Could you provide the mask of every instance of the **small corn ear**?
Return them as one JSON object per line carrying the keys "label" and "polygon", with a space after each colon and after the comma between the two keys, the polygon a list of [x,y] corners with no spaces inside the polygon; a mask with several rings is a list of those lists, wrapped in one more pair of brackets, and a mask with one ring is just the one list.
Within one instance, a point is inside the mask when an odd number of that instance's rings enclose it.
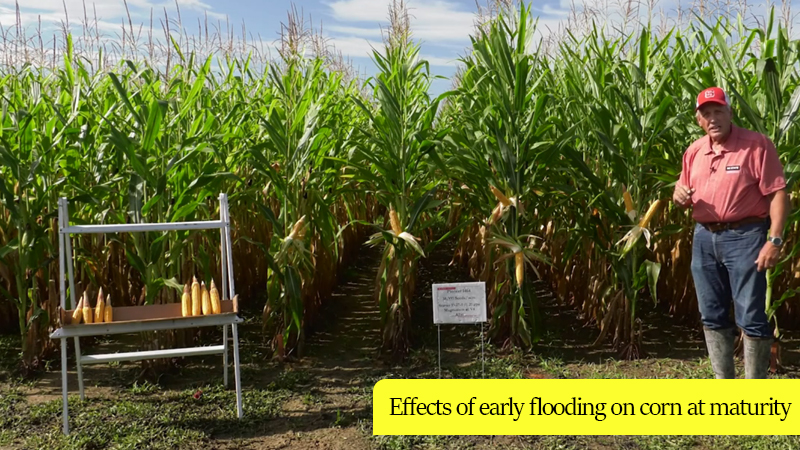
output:
{"label": "small corn ear", "polygon": [[202,311],[202,315],[211,315],[212,313],[210,295],[208,290],[203,280],[201,284]]}
{"label": "small corn ear", "polygon": [[192,316],[192,301],[190,283],[185,283],[183,292],[181,302],[182,309],[181,309],[183,317],[187,317]]}
{"label": "small corn ear", "polygon": [[72,323],[74,324],[78,324],[81,322],[83,314],[83,297],[81,297],[72,314]]}
{"label": "small corn ear", "polygon": [[94,313],[94,323],[103,323],[105,316],[105,305],[102,286],[99,291],[96,305]]}
{"label": "small corn ear", "polygon": [[90,324],[94,322],[93,321],[94,317],[92,309],[88,299],[88,294],[85,290],[84,294],[83,315],[84,323]]}
{"label": "small corn ear", "polygon": [[221,303],[219,293],[214,281],[212,277],[211,283],[210,294],[212,313],[215,314],[221,314]]}
{"label": "small corn ear", "polygon": [[105,323],[112,323],[113,321],[113,309],[111,303],[111,295],[107,296],[105,301],[104,320]]}
{"label": "small corn ear", "polygon": [[200,285],[195,277],[193,277],[191,297],[192,305],[192,316],[200,316],[202,313],[202,301]]}

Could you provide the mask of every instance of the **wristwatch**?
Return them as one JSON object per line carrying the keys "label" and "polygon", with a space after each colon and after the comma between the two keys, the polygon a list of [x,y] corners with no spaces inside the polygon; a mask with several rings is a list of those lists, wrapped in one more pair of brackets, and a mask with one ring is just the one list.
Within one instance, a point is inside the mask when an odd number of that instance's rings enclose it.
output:
{"label": "wristwatch", "polygon": [[780,237],[776,237],[770,236],[768,239],[773,245],[777,247],[781,247],[783,245],[783,241]]}

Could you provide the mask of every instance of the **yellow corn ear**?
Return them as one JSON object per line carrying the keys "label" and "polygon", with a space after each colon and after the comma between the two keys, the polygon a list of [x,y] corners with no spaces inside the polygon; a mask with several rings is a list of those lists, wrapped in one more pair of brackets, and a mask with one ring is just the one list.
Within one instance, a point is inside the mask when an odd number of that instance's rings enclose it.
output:
{"label": "yellow corn ear", "polygon": [[113,309],[111,303],[111,297],[110,295],[106,297],[104,315],[104,322],[107,323],[112,323],[113,321]]}
{"label": "yellow corn ear", "polygon": [[92,309],[90,303],[88,299],[88,295],[85,290],[84,294],[83,315],[84,323],[89,324],[93,323],[94,318]]}
{"label": "yellow corn ear", "polygon": [[490,184],[490,188],[492,192],[496,197],[502,204],[505,207],[509,207],[512,203],[501,191],[494,186]]}
{"label": "yellow corn ear", "polygon": [[105,317],[105,306],[102,287],[101,287],[98,294],[97,303],[95,308],[94,317],[94,323],[102,323]]}
{"label": "yellow corn ear", "polygon": [[191,291],[189,283],[184,284],[184,288],[181,300],[182,312],[182,316],[185,317],[192,316],[192,306]]}
{"label": "yellow corn ear", "polygon": [[649,208],[647,212],[644,216],[639,224],[639,228],[647,228],[647,227],[657,211],[661,203],[660,199],[652,203]]}
{"label": "yellow corn ear", "polygon": [[194,276],[191,289],[192,316],[200,316],[202,313],[202,302],[200,285]]}
{"label": "yellow corn ear", "polygon": [[81,320],[82,320],[83,306],[83,297],[81,297],[72,314],[72,318],[73,324],[80,324]]}
{"label": "yellow corn ear", "polygon": [[211,283],[210,294],[212,313],[215,314],[221,314],[221,303],[219,293],[214,281],[212,277]]}
{"label": "yellow corn ear", "polygon": [[211,315],[212,313],[210,295],[208,290],[203,280],[201,284],[202,309],[203,315]]}
{"label": "yellow corn ear", "polygon": [[623,193],[623,197],[626,210],[626,213],[630,213],[634,208],[632,198],[630,194],[627,189],[624,189]]}
{"label": "yellow corn ear", "polygon": [[524,257],[522,252],[515,253],[515,259],[516,279],[518,287],[521,288],[523,284],[524,278]]}
{"label": "yellow corn ear", "polygon": [[402,230],[397,212],[393,209],[391,209],[390,212],[390,224],[393,232],[398,235],[402,232]]}

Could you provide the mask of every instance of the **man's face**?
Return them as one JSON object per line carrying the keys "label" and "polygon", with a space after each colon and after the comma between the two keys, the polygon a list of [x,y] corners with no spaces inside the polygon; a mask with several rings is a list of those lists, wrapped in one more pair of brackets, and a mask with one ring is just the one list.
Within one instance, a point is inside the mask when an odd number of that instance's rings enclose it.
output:
{"label": "man's face", "polygon": [[731,128],[731,113],[727,106],[715,103],[708,103],[700,107],[697,113],[697,119],[699,124],[710,137],[716,142],[721,142],[729,135]]}

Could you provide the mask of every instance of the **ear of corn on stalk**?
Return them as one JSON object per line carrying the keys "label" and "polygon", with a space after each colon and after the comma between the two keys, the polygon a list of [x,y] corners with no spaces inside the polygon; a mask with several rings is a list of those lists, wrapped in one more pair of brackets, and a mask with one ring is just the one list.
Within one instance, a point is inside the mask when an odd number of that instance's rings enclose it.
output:
{"label": "ear of corn on stalk", "polygon": [[524,257],[522,252],[516,252],[515,255],[515,265],[516,279],[518,287],[521,288],[523,284],[524,278]]}
{"label": "ear of corn on stalk", "polygon": [[101,287],[98,294],[97,301],[94,313],[94,323],[103,323],[105,316],[105,307],[102,287]]}
{"label": "ear of corn on stalk", "polygon": [[492,185],[490,185],[490,188],[492,192],[498,200],[505,207],[509,207],[512,203],[499,189]]}
{"label": "ear of corn on stalk", "polygon": [[623,185],[623,198],[626,211],[627,215],[633,220],[635,219],[636,212],[635,212],[631,195],[627,189]]}
{"label": "ear of corn on stalk", "polygon": [[88,294],[86,291],[84,292],[83,317],[84,323],[91,324],[94,318],[92,309],[88,299]]}
{"label": "ear of corn on stalk", "polygon": [[212,315],[212,311],[210,295],[208,290],[203,280],[201,284],[202,309],[202,315]]}
{"label": "ear of corn on stalk", "polygon": [[215,284],[215,283],[212,277],[211,283],[210,294],[211,306],[213,314],[221,314],[221,305],[219,293]]}
{"label": "ear of corn on stalk", "polygon": [[192,301],[190,284],[186,283],[184,286],[184,289],[181,300],[182,308],[182,316],[185,317],[192,316]]}
{"label": "ear of corn on stalk", "polygon": [[648,210],[639,223],[639,227],[643,228],[647,228],[652,219],[657,211],[661,203],[660,198],[651,204]]}
{"label": "ear of corn on stalk", "polygon": [[292,229],[290,234],[287,238],[287,240],[302,239],[305,234],[305,227],[304,229],[305,221],[305,214],[295,223]]}
{"label": "ear of corn on stalk", "polygon": [[390,224],[393,232],[397,235],[399,235],[402,231],[402,230],[397,212],[393,209],[391,209],[390,212]]}
{"label": "ear of corn on stalk", "polygon": [[192,316],[200,316],[202,313],[202,302],[200,285],[195,277],[193,277],[191,297],[192,307]]}
{"label": "ear of corn on stalk", "polygon": [[105,301],[104,318],[104,322],[107,323],[112,323],[113,321],[113,310],[111,304],[111,295],[107,296]]}

